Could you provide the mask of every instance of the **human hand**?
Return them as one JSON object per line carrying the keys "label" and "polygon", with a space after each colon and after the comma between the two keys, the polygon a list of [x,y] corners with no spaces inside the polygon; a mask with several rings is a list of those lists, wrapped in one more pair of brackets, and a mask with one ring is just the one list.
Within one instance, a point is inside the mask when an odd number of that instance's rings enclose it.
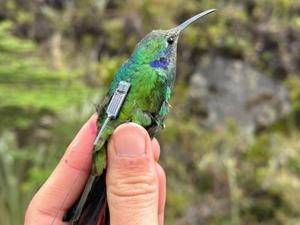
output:
{"label": "human hand", "polygon": [[[115,130],[109,142],[108,147],[107,178],[106,176],[107,188],[107,198],[110,211],[110,225],[117,225],[129,224],[152,225],[163,225],[164,219],[164,210],[166,191],[166,181],[165,174],[161,166],[157,162],[160,152],[159,144],[156,139],[151,140],[148,134],[144,128],[134,123],[128,123],[120,126]],[[36,194],[30,203],[25,216],[25,225],[66,225],[66,222],[62,222],[62,218],[66,211],[71,207],[81,194],[90,171],[92,159],[92,149],[97,130],[96,125],[97,116],[93,115],[81,129],[67,149],[61,160],[49,178]]]}

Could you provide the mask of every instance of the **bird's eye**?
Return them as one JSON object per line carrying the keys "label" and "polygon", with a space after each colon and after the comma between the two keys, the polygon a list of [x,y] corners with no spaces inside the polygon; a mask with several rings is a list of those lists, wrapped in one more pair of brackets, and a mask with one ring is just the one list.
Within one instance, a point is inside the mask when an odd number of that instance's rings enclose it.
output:
{"label": "bird's eye", "polygon": [[167,41],[169,45],[172,45],[174,43],[175,39],[176,38],[172,36],[168,38]]}

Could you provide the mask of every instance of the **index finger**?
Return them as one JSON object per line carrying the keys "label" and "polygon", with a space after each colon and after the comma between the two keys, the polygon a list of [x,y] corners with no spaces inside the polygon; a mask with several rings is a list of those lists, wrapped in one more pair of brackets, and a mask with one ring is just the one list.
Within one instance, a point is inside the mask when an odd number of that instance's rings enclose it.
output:
{"label": "index finger", "polygon": [[[97,130],[96,123],[97,119],[97,115],[93,115],[84,125],[71,143],[57,166],[49,178],[36,194],[30,204],[26,214],[26,224],[51,224],[51,219],[58,218],[62,218],[63,215],[77,199],[81,193],[88,177],[91,165],[93,143],[95,139]],[[28,222],[32,216],[34,220]],[[35,221],[38,217],[40,221]],[[65,224],[61,222],[60,224]]]}

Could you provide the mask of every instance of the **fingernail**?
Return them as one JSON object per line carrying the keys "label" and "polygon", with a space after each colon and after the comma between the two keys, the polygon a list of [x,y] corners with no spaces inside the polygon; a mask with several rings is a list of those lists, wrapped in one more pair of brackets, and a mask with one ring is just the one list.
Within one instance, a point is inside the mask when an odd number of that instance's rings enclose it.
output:
{"label": "fingernail", "polygon": [[92,134],[96,134],[97,132],[97,122],[98,116],[99,115],[95,114],[90,118],[89,123],[89,128]]}
{"label": "fingernail", "polygon": [[113,142],[115,150],[117,155],[123,157],[123,156],[128,157],[136,157],[144,155],[146,152],[146,142],[145,135],[141,128],[135,127],[128,125],[122,125],[125,127],[120,128],[120,129],[113,137]]}

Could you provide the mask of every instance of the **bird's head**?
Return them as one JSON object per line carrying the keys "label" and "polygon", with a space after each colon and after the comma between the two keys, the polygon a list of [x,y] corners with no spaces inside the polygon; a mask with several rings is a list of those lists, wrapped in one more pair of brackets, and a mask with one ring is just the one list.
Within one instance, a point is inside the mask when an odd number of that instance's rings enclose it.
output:
{"label": "bird's head", "polygon": [[202,17],[211,13],[215,11],[215,9],[211,9],[196,15],[174,28],[167,30],[155,30],[146,35],[137,45],[135,50],[131,58],[135,64],[148,65],[152,68],[157,70],[164,74],[171,75],[175,76],[176,64],[176,54],[178,39],[181,32],[182,31],[193,22]]}

